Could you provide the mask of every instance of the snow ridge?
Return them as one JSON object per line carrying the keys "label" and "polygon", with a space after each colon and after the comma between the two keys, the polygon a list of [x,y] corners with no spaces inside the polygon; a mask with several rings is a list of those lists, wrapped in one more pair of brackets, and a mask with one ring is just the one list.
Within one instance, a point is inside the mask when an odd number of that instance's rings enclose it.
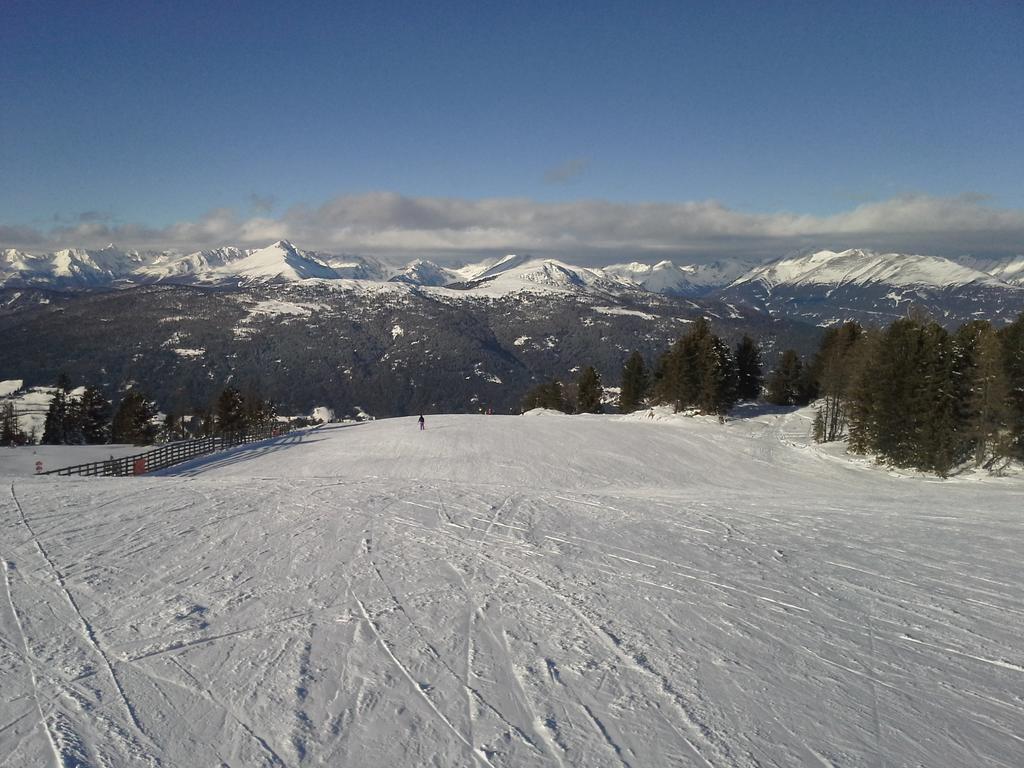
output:
{"label": "snow ridge", "polygon": [[858,285],[885,284],[900,287],[960,287],[972,284],[998,286],[1001,282],[991,275],[941,257],[877,252],[858,248],[839,252],[825,250],[783,258],[752,270],[731,283],[730,288],[747,283],[760,283],[770,291],[778,286],[841,285]]}

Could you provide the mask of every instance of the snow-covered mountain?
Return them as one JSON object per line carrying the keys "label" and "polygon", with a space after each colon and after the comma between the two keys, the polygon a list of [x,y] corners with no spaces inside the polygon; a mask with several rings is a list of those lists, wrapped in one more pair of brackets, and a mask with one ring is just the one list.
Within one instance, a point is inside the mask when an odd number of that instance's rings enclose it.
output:
{"label": "snow-covered mountain", "polygon": [[372,259],[355,256],[340,256],[302,250],[287,241],[279,241],[261,249],[231,247],[203,250],[184,254],[172,251],[154,252],[121,250],[112,245],[97,250],[67,249],[45,254],[35,255],[11,249],[0,251],[0,287],[28,287],[58,289],[82,289],[105,288],[119,281],[145,283],[160,282],[210,284],[243,284],[321,279],[387,280],[394,271]]}
{"label": "snow-covered mountain", "polygon": [[945,324],[956,324],[972,318],[1011,319],[1024,310],[1024,289],[1001,280],[986,272],[940,257],[851,249],[839,252],[825,250],[788,256],[754,269],[738,278],[717,295],[723,299],[748,305],[774,315],[784,315],[822,324],[851,320],[884,324],[907,313],[912,307],[920,308]]}
{"label": "snow-covered mountain", "polygon": [[638,262],[606,266],[600,270],[606,275],[618,279],[631,281],[648,291],[678,296],[693,297],[705,295],[711,290],[723,287],[729,284],[752,268],[754,264],[748,261],[736,260],[720,260],[704,264],[677,265],[667,259],[652,265]]}
{"label": "snow-covered mountain", "polygon": [[1011,257],[1001,258],[962,257],[959,261],[973,268],[986,273],[1006,283],[1024,287],[1024,255],[1017,255]]}
{"label": "snow-covered mountain", "polygon": [[356,255],[338,255],[321,252],[305,251],[306,255],[327,265],[334,271],[337,278],[353,280],[386,281],[395,273],[395,269],[369,257]]}
{"label": "snow-covered mountain", "polygon": [[736,286],[746,283],[758,283],[770,289],[779,286],[815,285],[836,286],[850,284],[868,285],[881,283],[902,287],[924,286],[942,288],[954,287],[972,284],[998,284],[998,280],[988,274],[941,257],[887,253],[883,254],[868,250],[852,249],[839,252],[825,250],[786,257],[754,269],[736,279],[731,285]]}
{"label": "snow-covered mountain", "polygon": [[760,265],[741,259],[725,259],[702,264],[679,264],[666,260],[651,264],[636,262],[591,268],[525,254],[505,254],[454,268],[419,259],[395,268],[369,257],[305,251],[285,240],[260,249],[227,247],[190,253],[125,251],[111,245],[98,250],[72,249],[37,255],[11,249],[0,251],[0,288],[54,290],[87,290],[134,283],[165,283],[238,286],[293,283],[308,280],[348,280],[379,283],[390,281],[431,288],[449,287],[453,294],[498,296],[549,292],[603,296],[640,291],[690,299],[715,297],[756,310],[822,324],[850,319],[883,322],[904,315],[911,306],[919,306],[950,326],[971,318],[1008,319],[1024,310],[1024,255],[1003,259],[963,257],[955,261],[934,256],[876,252],[863,249],[806,251]]}
{"label": "snow-covered mountain", "polygon": [[456,271],[444,268],[430,261],[418,259],[409,264],[403,269],[389,279],[394,282],[401,282],[413,285],[438,287],[462,279]]}
{"label": "snow-covered mountain", "polygon": [[184,282],[201,279],[205,275],[210,274],[215,270],[224,268],[247,257],[251,251],[234,247],[225,247],[216,249],[204,250],[183,255],[174,253],[162,253],[136,270],[133,274],[144,281],[158,282],[163,281]]}
{"label": "snow-covered mountain", "polygon": [[555,259],[540,259],[519,255],[509,255],[478,271],[479,264],[459,270],[466,277],[463,282],[448,286],[482,295],[505,295],[524,292],[541,294],[546,292],[614,294],[638,289],[637,285],[629,281],[607,275],[601,270],[574,266]]}
{"label": "snow-covered mountain", "polygon": [[340,276],[335,270],[311,254],[300,250],[287,241],[279,241],[267,247],[250,252],[245,257],[225,263],[199,275],[200,280],[207,282],[221,282],[237,281],[242,284],[269,282],[291,282],[313,278],[326,279],[336,279]]}
{"label": "snow-covered mountain", "polygon": [[150,256],[137,252],[125,252],[111,245],[101,249],[65,249],[50,253],[36,255],[8,248],[0,252],[0,286],[9,287],[94,288],[106,287],[118,280],[130,277]]}

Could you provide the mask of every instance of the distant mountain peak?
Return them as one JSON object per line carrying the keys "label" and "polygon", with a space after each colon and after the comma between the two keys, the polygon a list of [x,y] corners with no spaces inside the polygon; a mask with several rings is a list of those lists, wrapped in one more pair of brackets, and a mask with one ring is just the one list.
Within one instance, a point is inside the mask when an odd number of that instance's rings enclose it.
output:
{"label": "distant mountain peak", "polygon": [[736,284],[747,282],[759,282],[769,290],[778,285],[806,285],[885,284],[902,287],[922,286],[943,288],[967,285],[973,283],[997,283],[996,279],[988,274],[941,257],[911,254],[881,253],[866,249],[853,248],[842,251],[821,250],[787,256],[754,269],[735,280]]}
{"label": "distant mountain peak", "polygon": [[717,295],[721,298],[776,315],[801,318],[824,326],[851,319],[867,323],[885,323],[905,315],[913,306],[923,310],[945,325],[954,325],[969,319],[1007,320],[1016,317],[1024,308],[1024,290],[978,269],[940,257],[911,254],[885,253],[855,248],[842,251],[820,250],[792,254],[756,268],[741,276]]}

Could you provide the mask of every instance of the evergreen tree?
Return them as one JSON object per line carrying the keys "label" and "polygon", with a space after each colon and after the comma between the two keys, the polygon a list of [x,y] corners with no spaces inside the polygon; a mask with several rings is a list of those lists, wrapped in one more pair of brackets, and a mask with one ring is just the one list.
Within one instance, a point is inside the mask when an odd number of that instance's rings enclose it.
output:
{"label": "evergreen tree", "polygon": [[677,412],[694,406],[704,413],[725,414],[736,401],[737,376],[736,367],[728,348],[721,339],[712,333],[710,326],[704,318],[699,318],[689,332],[674,343],[667,354],[662,357],[656,377],[655,398],[658,402],[671,403]]}
{"label": "evergreen tree", "polygon": [[599,375],[593,366],[588,366],[583,372],[577,382],[577,394],[576,413],[603,413],[603,406],[602,402],[603,390]]}
{"label": "evergreen tree", "polygon": [[1008,418],[1009,422],[1008,447],[1009,453],[1024,461],[1024,312],[1014,322],[1002,329],[999,333],[1002,351],[1004,372],[1008,391]]}
{"label": "evergreen tree", "polygon": [[13,403],[7,402],[0,406],[0,446],[19,446],[28,443],[28,437],[21,429],[19,423],[18,416]]}
{"label": "evergreen tree", "polygon": [[827,435],[825,411],[823,405],[816,408],[812,431],[814,442],[822,443],[827,441],[826,436]]}
{"label": "evergreen tree", "polygon": [[964,390],[961,394],[967,438],[973,445],[975,466],[979,466],[989,457],[995,458],[1007,455],[1010,450],[1010,417],[1009,388],[1003,362],[1003,352],[999,336],[987,321],[975,321],[965,325],[957,332],[956,341],[959,354],[959,372]]}
{"label": "evergreen tree", "polygon": [[58,388],[54,393],[49,405],[45,419],[41,444],[52,445],[66,444],[68,435],[69,405],[67,395],[63,388]]}
{"label": "evergreen tree", "polygon": [[240,391],[236,388],[228,386],[220,394],[215,405],[214,414],[217,433],[223,435],[243,432],[247,426],[246,403]]}
{"label": "evergreen tree", "polygon": [[912,466],[934,471],[943,477],[956,465],[966,458],[969,447],[963,436],[963,410],[955,367],[955,356],[952,339],[947,331],[936,323],[931,322],[924,326],[923,337],[924,362],[921,393],[916,402],[915,416],[917,421]]}
{"label": "evergreen tree", "polygon": [[556,410],[569,413],[572,409],[564,390],[562,383],[556,379],[552,379],[544,388],[541,403],[541,407],[551,410]]}
{"label": "evergreen tree", "polygon": [[642,355],[635,350],[627,360],[623,368],[621,388],[618,402],[618,406],[621,412],[628,413],[635,411],[642,405],[649,387],[649,378]]}
{"label": "evergreen tree", "polygon": [[882,334],[878,351],[870,371],[872,408],[870,432],[872,439],[869,448],[883,458],[899,466],[913,466],[916,457],[913,445],[917,430],[916,407],[920,393],[921,375],[924,365],[923,342],[920,325],[912,319],[902,319],[891,324]]}
{"label": "evergreen tree", "polygon": [[863,332],[857,323],[847,323],[841,326],[827,329],[810,368],[810,373],[817,395],[823,400],[818,410],[822,418],[821,433],[815,439],[819,442],[828,442],[838,439],[844,432],[847,421],[847,403],[849,391],[853,384],[851,353]]}
{"label": "evergreen tree", "polygon": [[99,390],[93,387],[86,387],[76,404],[77,417],[79,432],[83,443],[90,444],[101,444],[108,443],[110,438],[111,404]]}
{"label": "evergreen tree", "polygon": [[873,449],[876,437],[874,431],[874,399],[875,388],[873,378],[882,338],[877,330],[872,329],[862,332],[849,351],[847,359],[847,374],[849,381],[843,401],[843,409],[848,425],[848,448],[851,452],[864,454]]}
{"label": "evergreen tree", "polygon": [[705,414],[716,414],[723,416],[736,404],[736,367],[727,345],[716,335],[707,335],[700,340],[698,351],[698,365],[699,387],[696,404],[700,411]]}
{"label": "evergreen tree", "polygon": [[152,420],[158,411],[156,404],[143,394],[135,390],[131,390],[125,394],[120,403],[112,421],[111,436],[112,441],[116,443],[129,443],[139,445],[151,444],[155,437],[157,429]]}
{"label": "evergreen tree", "polygon": [[806,389],[806,377],[803,364],[796,350],[788,349],[783,353],[778,365],[769,376],[767,383],[766,400],[770,403],[778,405],[806,405],[809,401]]}
{"label": "evergreen tree", "polygon": [[760,397],[763,377],[760,348],[749,336],[744,335],[736,347],[735,357],[737,381],[736,394],[738,400],[755,400]]}
{"label": "evergreen tree", "polygon": [[952,340],[947,332],[935,323],[915,318],[896,320],[882,335],[868,374],[871,400],[869,435],[869,447],[883,459],[897,466],[918,468],[944,475],[965,457],[966,443],[962,436],[961,402],[958,391]]}
{"label": "evergreen tree", "polygon": [[201,438],[210,437],[216,434],[216,421],[212,412],[208,409],[199,409],[193,415],[189,425],[189,430],[194,437]]}
{"label": "evergreen tree", "polygon": [[185,439],[187,437],[184,420],[180,415],[173,413],[166,414],[160,433],[160,437],[163,441],[172,442]]}
{"label": "evergreen tree", "polygon": [[258,432],[272,427],[276,419],[277,412],[276,407],[271,401],[265,400],[255,395],[251,395],[243,398],[243,408],[245,428],[248,431]]}

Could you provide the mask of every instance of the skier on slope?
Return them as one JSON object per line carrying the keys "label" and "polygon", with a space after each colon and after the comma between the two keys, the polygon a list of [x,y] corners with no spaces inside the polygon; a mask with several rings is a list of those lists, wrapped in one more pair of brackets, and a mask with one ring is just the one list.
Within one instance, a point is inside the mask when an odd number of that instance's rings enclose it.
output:
{"label": "skier on slope", "polygon": [[421,414],[418,419],[419,428],[421,431],[426,429],[425,428],[425,420],[423,415]]}

